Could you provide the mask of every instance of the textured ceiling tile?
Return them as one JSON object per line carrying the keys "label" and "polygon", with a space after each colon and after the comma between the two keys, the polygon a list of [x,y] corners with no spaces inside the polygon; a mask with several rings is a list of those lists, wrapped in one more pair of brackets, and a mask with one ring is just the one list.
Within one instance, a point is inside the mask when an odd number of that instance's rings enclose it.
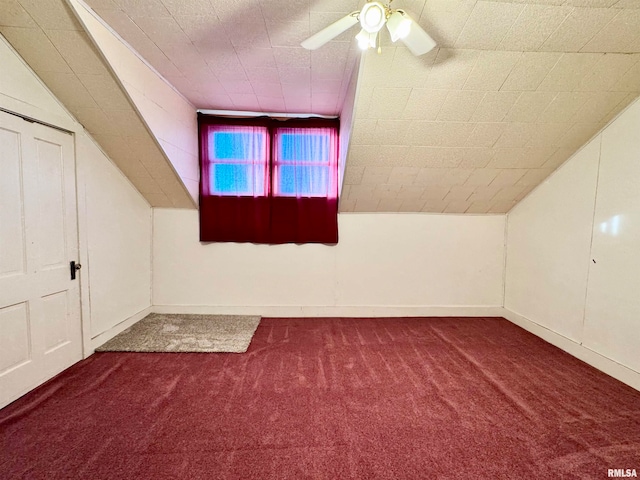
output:
{"label": "textured ceiling tile", "polygon": [[518,92],[487,92],[483,99],[475,111],[470,120],[474,122],[498,122],[502,121],[518,99],[522,93]]}
{"label": "textured ceiling tile", "polygon": [[502,188],[516,185],[523,177],[527,171],[526,169],[503,169],[498,171],[493,181],[491,182],[490,186],[493,186]]}
{"label": "textured ceiling tile", "polygon": [[640,55],[632,55],[636,60],[634,64],[616,83],[611,89],[614,91],[635,92],[639,91],[640,81]]}
{"label": "textured ceiling tile", "polygon": [[356,118],[352,124],[351,141],[354,145],[371,145],[376,144],[375,129],[378,121],[374,119],[362,119]]}
{"label": "textured ceiling tile", "polygon": [[457,185],[463,185],[472,173],[474,169],[444,168],[422,167],[413,184],[422,185],[431,188],[435,188],[447,186],[446,189],[448,191],[450,186]]}
{"label": "textured ceiling tile", "polygon": [[498,185],[492,186],[481,186],[477,187],[472,195],[467,199],[471,202],[485,202],[489,203],[501,189],[502,187]]}
{"label": "textured ceiling tile", "polygon": [[[375,182],[375,184],[373,195],[379,199],[396,199],[401,187],[400,185],[391,185],[384,183],[379,182]],[[374,184],[374,182],[370,183]]]}
{"label": "textured ceiling tile", "polygon": [[452,168],[456,167],[461,163],[464,152],[464,149],[458,148],[424,147],[418,146],[414,146],[410,148],[404,161],[408,166],[435,168]]}
{"label": "textured ceiling tile", "polygon": [[625,54],[604,54],[594,66],[590,72],[583,78],[582,82],[578,85],[577,90],[584,91],[594,91],[611,90],[616,83],[636,64],[638,60],[637,56]]}
{"label": "textured ceiling tile", "polygon": [[422,194],[421,199],[430,202],[436,200],[437,202],[441,200],[448,194],[450,187],[422,186],[423,190]]}
{"label": "textured ceiling tile", "polygon": [[489,202],[483,202],[477,201],[475,202],[471,202],[469,207],[465,212],[465,213],[470,214],[482,214],[487,213],[491,205]]}
{"label": "textured ceiling tile", "polygon": [[491,168],[541,168],[556,150],[554,147],[529,147],[525,148],[497,148],[494,156],[488,166]]}
{"label": "textured ceiling tile", "polygon": [[507,91],[519,91],[536,90],[558,61],[562,55],[561,53],[539,52],[524,52],[502,85],[500,89]]}
{"label": "textured ceiling tile", "polygon": [[569,158],[575,153],[575,149],[565,148],[559,148],[552,154],[542,166],[541,168],[554,170],[565,162]]}
{"label": "textured ceiling tile", "polygon": [[485,1],[479,1],[475,6],[455,44],[456,48],[495,49],[501,42],[510,29],[524,8],[522,5],[491,2]]}
{"label": "textured ceiling tile", "polygon": [[556,97],[557,93],[553,92],[523,92],[514,105],[504,118],[504,121],[513,122],[535,122],[540,115]]}
{"label": "textured ceiling tile", "polygon": [[388,184],[403,185],[412,185],[415,179],[420,171],[420,168],[416,167],[406,167],[398,166],[394,167],[388,179]]}
{"label": "textured ceiling tile", "polygon": [[447,97],[448,90],[433,90],[421,88],[412,88],[405,108],[402,114],[402,118],[406,119],[435,120]]}
{"label": "textured ceiling tile", "polygon": [[524,9],[511,28],[504,37],[501,42],[499,48],[507,50],[528,51],[536,51],[562,23],[572,10],[570,7],[566,7],[528,4]]}
{"label": "textured ceiling tile", "polygon": [[499,90],[502,85],[518,61],[522,54],[517,52],[486,51],[481,53],[467,79],[463,87],[464,90]]}
{"label": "textured ceiling tile", "polygon": [[440,145],[446,147],[463,147],[467,145],[467,138],[471,135],[476,125],[472,123],[452,122],[444,122],[442,125]]}
{"label": "textured ceiling tile", "polygon": [[568,130],[571,126],[571,124],[561,123],[538,123],[536,124],[532,124],[532,129],[530,133],[529,139],[525,146],[530,147],[558,146],[558,141]]}
{"label": "textured ceiling tile", "polygon": [[602,128],[603,124],[581,123],[577,123],[572,126],[560,140],[558,146],[562,148],[568,148],[577,149],[587,142],[592,137]]}
{"label": "textured ceiling tile", "polygon": [[475,0],[428,0],[425,5],[420,18],[420,23],[431,36],[441,45],[448,47],[453,47],[464,26],[472,12],[476,2]]}
{"label": "textured ceiling tile", "polygon": [[503,188],[494,196],[492,200],[495,204],[499,204],[503,203],[508,204],[510,209],[517,201],[517,199],[527,188],[527,186],[518,185],[514,186],[508,186]]}
{"label": "textured ceiling tile", "polygon": [[353,211],[356,212],[368,212],[377,211],[377,207],[379,203],[380,199],[369,197],[364,198],[360,198],[357,200]]}
{"label": "textured ceiling tile", "polygon": [[75,74],[71,73],[50,72],[44,71],[39,75],[47,85],[68,108],[78,107],[91,108],[98,108],[97,104],[93,98]]}
{"label": "textured ceiling tile", "polygon": [[116,83],[111,76],[103,75],[97,75],[79,74],[78,77],[89,93],[98,105],[107,105],[111,108],[116,109],[131,109],[131,104],[123,92]]}
{"label": "textured ceiling tile", "polygon": [[234,47],[241,46],[249,46],[262,47],[266,48],[270,47],[270,40],[266,26],[263,21],[258,23],[250,23],[246,21],[245,21],[231,25],[225,25],[225,30],[231,43]]}
{"label": "textured ceiling tile", "polygon": [[473,203],[465,200],[455,200],[448,202],[446,207],[444,208],[443,213],[458,214],[465,213],[472,204]]}
{"label": "textured ceiling tile", "polygon": [[298,47],[300,43],[311,35],[309,23],[304,21],[302,22],[285,22],[271,23],[267,24],[267,29],[272,47]]}
{"label": "textured ceiling tile", "polygon": [[110,75],[95,48],[92,42],[84,32],[61,30],[48,30],[47,35],[56,48],[76,74]]}
{"label": "textured ceiling tile", "polygon": [[402,199],[392,198],[381,198],[378,203],[376,209],[377,212],[399,212],[401,208],[403,201]]}
{"label": "textured ceiling tile", "polygon": [[554,99],[540,115],[537,120],[542,123],[565,123],[571,121],[574,116],[594,95],[587,92],[559,92]]}
{"label": "textured ceiling tile", "polygon": [[72,71],[68,64],[42,30],[11,27],[2,27],[0,30],[3,36],[6,37],[13,46],[35,71],[50,71],[64,73],[71,73]]}
{"label": "textured ceiling tile", "polygon": [[147,0],[143,1],[137,0],[113,0],[121,9],[126,11],[131,16],[167,17],[170,16],[170,12],[166,8],[161,0]]}
{"label": "textured ceiling tile", "polygon": [[473,171],[471,175],[464,184],[467,186],[472,186],[476,187],[483,186],[489,186],[496,177],[500,171],[499,169],[480,168]]}
{"label": "textured ceiling tile", "polygon": [[626,52],[634,39],[640,35],[640,10],[622,10],[583,47],[581,51],[596,52]]}
{"label": "textured ceiling tile", "polygon": [[539,91],[569,91],[574,90],[602,56],[602,54],[592,53],[564,53],[538,87]]}
{"label": "textured ceiling tile", "polygon": [[517,185],[535,186],[539,184],[551,174],[553,170],[548,168],[540,168],[538,169],[531,169],[527,170],[524,176],[518,180]]}
{"label": "textured ceiling tile", "polygon": [[191,41],[174,18],[169,16],[165,17],[131,16],[133,22],[140,27],[143,32],[157,45],[161,48],[170,45],[189,45]]}
{"label": "textured ceiling tile", "polygon": [[544,43],[540,49],[544,51],[553,51],[576,52],[580,51],[603,27],[613,19],[618,12],[612,9],[600,8],[575,8],[558,28]]}
{"label": "textured ceiling tile", "polygon": [[478,123],[472,132],[466,140],[466,146],[473,147],[492,147],[501,136],[507,127],[507,123]]}
{"label": "textured ceiling tile", "polygon": [[477,50],[455,50],[440,48],[437,55],[436,59],[424,86],[433,89],[462,89],[481,52]]}
{"label": "textured ceiling tile", "polygon": [[429,213],[442,213],[446,207],[448,203],[441,201],[437,201],[428,201],[423,205],[422,212]]}
{"label": "textured ceiling tile", "polygon": [[500,138],[496,141],[494,146],[497,148],[513,148],[524,147],[530,140],[532,132],[535,127],[535,124],[523,123],[509,123]]}
{"label": "textured ceiling tile", "polygon": [[406,144],[406,139],[411,123],[409,120],[378,120],[374,133],[375,142],[379,144],[388,145],[401,145]]}
{"label": "textured ceiling tile", "polygon": [[493,157],[495,151],[491,148],[465,148],[464,155],[462,161],[459,166],[461,168],[482,168],[486,167]]}
{"label": "textured ceiling tile", "polygon": [[287,47],[277,47],[272,49],[273,51],[272,56],[278,68],[309,68],[311,64],[311,54],[309,51],[297,48]]}
{"label": "textured ceiling tile", "polygon": [[[471,195],[475,190],[476,187],[472,185],[466,185],[461,186],[452,186],[447,194],[443,200],[446,202],[459,201],[466,201]],[[463,212],[466,208],[462,210]]]}
{"label": "textured ceiling tile", "polygon": [[344,185],[356,185],[361,184],[362,179],[364,172],[365,166],[353,166],[347,165],[345,170]]}
{"label": "textured ceiling tile", "polygon": [[416,212],[421,211],[427,201],[415,198],[410,199],[404,199],[398,211],[401,212]]}
{"label": "textured ceiling tile", "polygon": [[[183,0],[161,0],[162,5],[167,9],[172,16],[197,16],[206,15],[210,13],[212,9],[212,3],[208,0],[191,0],[187,1]],[[156,15],[159,13],[164,13],[164,11],[158,4],[152,4],[154,8],[154,11],[146,13],[148,15]]]}
{"label": "textured ceiling tile", "polygon": [[595,92],[587,102],[580,108],[572,119],[572,123],[579,122],[584,119],[592,119],[597,122],[606,122],[610,119],[610,115],[615,111],[619,111],[617,109],[628,96],[627,92]]}
{"label": "textured ceiling tile", "polygon": [[375,87],[371,99],[371,103],[369,108],[368,117],[395,119],[400,119],[406,106],[411,90],[410,88],[379,87]]}
{"label": "textured ceiling tile", "polygon": [[20,27],[27,28],[32,28],[36,27],[36,23],[29,13],[23,8],[17,0],[3,0],[1,7],[3,11],[0,17],[0,26]]}
{"label": "textured ceiling tile", "polygon": [[408,145],[425,146],[438,146],[442,144],[442,138],[443,122],[434,122],[414,121],[409,125],[406,137],[406,141]]}
{"label": "textured ceiling tile", "polygon": [[[398,193],[397,198],[404,200],[423,200],[421,201],[427,200],[423,196],[425,191],[425,187],[418,185],[402,185]],[[421,207],[416,210],[420,210]]]}
{"label": "textured ceiling tile", "polygon": [[22,6],[36,22],[42,28],[46,30],[54,29],[57,30],[68,30],[83,31],[82,27],[71,10],[64,1],[54,0],[19,0]]}
{"label": "textured ceiling tile", "polygon": [[359,4],[359,0],[321,0],[323,1],[312,2],[309,6],[310,11],[325,12],[335,12],[354,11],[358,9]]}
{"label": "textured ceiling tile", "polygon": [[454,90],[449,92],[445,101],[438,115],[437,120],[442,121],[469,121],[469,120],[484,97],[485,92],[481,91],[458,91]]}

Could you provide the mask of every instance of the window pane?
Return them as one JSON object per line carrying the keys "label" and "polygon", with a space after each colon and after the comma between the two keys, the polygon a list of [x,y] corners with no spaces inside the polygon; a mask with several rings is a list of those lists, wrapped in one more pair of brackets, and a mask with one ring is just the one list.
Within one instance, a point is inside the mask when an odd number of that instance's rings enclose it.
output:
{"label": "window pane", "polygon": [[240,164],[216,163],[211,165],[210,174],[210,184],[214,193],[220,195],[264,195],[264,177],[265,171],[262,165],[248,164]]}
{"label": "window pane", "polygon": [[265,180],[267,156],[267,129],[263,127],[239,126],[218,126],[211,127],[208,136],[209,185],[211,194],[231,196],[235,195],[250,196],[260,196],[265,195]]}
{"label": "window pane", "polygon": [[210,143],[210,150],[209,154],[211,160],[256,160],[265,158],[265,139],[264,134],[252,132],[253,131],[241,132],[218,131],[213,133]]}
{"label": "window pane", "polygon": [[328,192],[329,167],[321,166],[281,165],[278,170],[279,188],[279,194],[283,196],[326,196]]}
{"label": "window pane", "polygon": [[285,163],[287,162],[304,161],[328,163],[330,158],[329,147],[329,135],[320,133],[284,133],[279,135],[279,156],[278,161]]}

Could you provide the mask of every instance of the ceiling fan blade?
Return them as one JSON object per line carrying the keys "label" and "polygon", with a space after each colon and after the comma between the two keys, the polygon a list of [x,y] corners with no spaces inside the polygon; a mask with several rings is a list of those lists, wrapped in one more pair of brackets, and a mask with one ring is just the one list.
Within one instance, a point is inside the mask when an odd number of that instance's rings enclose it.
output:
{"label": "ceiling fan blade", "polygon": [[[415,20],[411,19],[411,25],[408,34],[400,39],[415,56],[420,56],[432,50],[437,44],[419,25]],[[406,13],[404,14],[409,18],[410,18]]]}
{"label": "ceiling fan blade", "polygon": [[359,12],[352,12],[352,13],[340,19],[302,42],[301,46],[309,50],[314,50],[322,46],[348,29],[354,25],[359,21],[357,17]]}

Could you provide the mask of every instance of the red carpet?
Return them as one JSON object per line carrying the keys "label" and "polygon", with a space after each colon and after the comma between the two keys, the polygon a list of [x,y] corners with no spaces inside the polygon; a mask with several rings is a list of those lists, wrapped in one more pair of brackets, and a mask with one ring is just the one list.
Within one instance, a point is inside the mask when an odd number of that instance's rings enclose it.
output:
{"label": "red carpet", "polygon": [[605,479],[609,468],[640,469],[640,393],[595,370],[502,319],[263,319],[247,354],[165,354],[101,353],[81,362],[0,412],[0,479],[522,479]]}

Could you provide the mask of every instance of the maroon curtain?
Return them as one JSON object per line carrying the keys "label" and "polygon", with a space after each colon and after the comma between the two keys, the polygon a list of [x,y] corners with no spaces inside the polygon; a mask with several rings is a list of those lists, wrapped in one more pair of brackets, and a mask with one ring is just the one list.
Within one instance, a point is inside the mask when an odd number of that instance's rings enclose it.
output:
{"label": "maroon curtain", "polygon": [[[263,118],[255,119],[230,119],[199,115],[201,180],[200,185],[200,242],[246,242],[267,244],[302,243],[336,244],[338,240],[337,216],[338,212],[338,139],[339,125],[337,120],[311,119],[299,119],[284,121]],[[268,136],[265,171],[263,179],[259,161],[254,161],[251,168],[247,162],[234,166],[224,153],[223,160],[216,158],[211,143],[212,134],[218,126],[267,126]],[[282,141],[275,141],[279,134],[301,133],[301,129],[315,129],[328,138],[323,144],[323,148],[329,147],[329,159],[319,167],[313,162],[296,162],[291,159],[290,150],[298,145],[282,147]],[[218,169],[224,168],[242,176],[242,181],[265,182],[264,189],[256,188],[234,193],[220,192],[220,184],[214,179]],[[322,169],[322,182],[301,188],[296,184],[293,191],[289,190],[294,180],[308,178],[308,171]],[[281,165],[288,169],[289,175],[276,178],[277,158],[283,159]],[[331,133],[327,135],[327,127]]]}

